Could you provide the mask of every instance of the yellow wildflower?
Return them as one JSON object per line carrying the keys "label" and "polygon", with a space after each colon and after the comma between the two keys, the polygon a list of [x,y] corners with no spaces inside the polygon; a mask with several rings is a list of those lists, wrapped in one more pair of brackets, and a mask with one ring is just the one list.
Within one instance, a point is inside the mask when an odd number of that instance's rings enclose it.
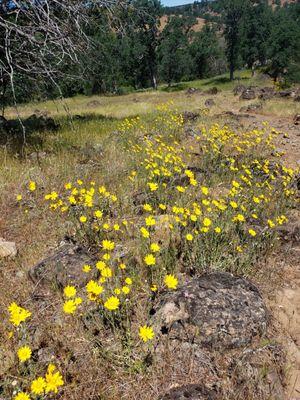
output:
{"label": "yellow wildflower", "polygon": [[156,258],[152,255],[154,254],[149,254],[145,256],[144,259],[145,262],[147,266],[155,265],[156,261]]}
{"label": "yellow wildflower", "polygon": [[164,280],[165,285],[170,289],[176,289],[178,284],[178,279],[173,275],[169,274],[168,276],[167,274]]}
{"label": "yellow wildflower", "polygon": [[139,328],[139,337],[145,342],[146,342],[153,339],[154,335],[154,333],[153,328],[146,325],[145,325]]}
{"label": "yellow wildflower", "polygon": [[23,346],[18,349],[17,354],[19,359],[22,363],[30,359],[32,352],[29,346]]}
{"label": "yellow wildflower", "polygon": [[104,304],[104,307],[107,309],[112,311],[118,309],[120,302],[120,301],[116,296],[112,296],[108,298]]}

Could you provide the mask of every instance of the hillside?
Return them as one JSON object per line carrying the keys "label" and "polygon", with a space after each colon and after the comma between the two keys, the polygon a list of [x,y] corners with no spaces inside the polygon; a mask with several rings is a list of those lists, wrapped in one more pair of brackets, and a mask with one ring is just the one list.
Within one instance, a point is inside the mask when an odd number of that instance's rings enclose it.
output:
{"label": "hillside", "polygon": [[7,109],[8,120],[2,119],[1,131],[10,132],[10,141],[0,148],[0,233],[1,349],[0,367],[1,393],[4,399],[23,400],[38,399],[37,392],[46,400],[53,398],[80,400],[164,400],[188,398],[200,400],[259,400],[296,398],[299,392],[300,244],[299,177],[300,131],[299,87],[284,91],[276,90],[269,79],[238,72],[239,81],[229,82],[224,76],[188,83],[177,92],[147,91],[121,96],[80,96],[67,99],[63,102],[36,102],[20,106],[18,110],[29,130],[26,157],[21,157],[22,142],[18,141],[14,108]]}

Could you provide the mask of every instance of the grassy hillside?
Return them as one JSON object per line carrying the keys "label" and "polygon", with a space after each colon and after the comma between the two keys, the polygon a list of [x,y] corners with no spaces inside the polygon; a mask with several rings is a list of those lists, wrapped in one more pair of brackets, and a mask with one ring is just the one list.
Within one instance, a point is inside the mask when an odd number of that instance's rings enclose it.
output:
{"label": "grassy hillside", "polygon": [[[224,77],[187,83],[168,89],[162,86],[159,91],[146,91],[123,96],[79,96],[60,102],[29,103],[18,108],[23,118],[33,113],[47,114],[62,125],[56,132],[34,132],[28,138],[27,157],[23,158],[9,145],[0,147],[0,236],[17,243],[18,255],[0,259],[1,320],[0,324],[1,352],[0,376],[2,396],[6,399],[23,400],[56,398],[78,400],[157,400],[174,387],[194,383],[218,390],[216,398],[224,400],[266,400],[270,398],[270,375],[266,372],[279,370],[280,379],[284,379],[285,363],[277,334],[280,328],[271,321],[267,332],[242,348],[217,351],[195,346],[194,340],[201,332],[192,332],[192,338],[180,353],[166,330],[155,325],[152,307],[164,294],[176,294],[177,289],[207,271],[225,271],[249,278],[258,285],[268,302],[275,293],[278,282],[283,279],[282,263],[277,262],[277,254],[284,255],[279,233],[287,224],[290,212],[298,207],[295,181],[300,145],[296,130],[289,128],[290,139],[285,131],[292,123],[293,114],[300,112],[299,104],[291,98],[273,98],[265,102],[259,113],[246,114],[239,109],[254,102],[241,100],[231,92],[237,83],[271,86],[271,81],[251,78],[248,71],[239,73],[240,81],[230,82]],[[48,256],[57,252],[58,244],[67,237],[70,246],[77,244],[80,248],[66,267],[65,256],[51,262],[46,274],[34,278],[33,272],[42,271],[49,262]],[[215,85],[220,92],[212,96],[202,92]],[[260,355],[251,364],[244,354]],[[299,389],[288,378],[288,390]],[[191,94],[185,90],[189,87],[202,88]],[[7,116],[15,117],[15,109],[7,109]],[[212,98],[215,104],[207,108],[205,101]],[[24,353],[24,346],[29,347],[30,355]],[[65,267],[67,275],[60,275]]]}

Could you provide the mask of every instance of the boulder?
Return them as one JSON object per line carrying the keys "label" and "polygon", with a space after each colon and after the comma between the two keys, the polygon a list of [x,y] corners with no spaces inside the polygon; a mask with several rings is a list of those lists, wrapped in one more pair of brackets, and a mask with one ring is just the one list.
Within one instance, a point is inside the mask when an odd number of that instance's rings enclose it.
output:
{"label": "boulder", "polygon": [[240,100],[252,100],[256,98],[256,95],[255,90],[251,89],[252,88],[247,88],[247,89],[243,91],[240,97]]}
{"label": "boulder", "polygon": [[299,125],[300,123],[300,114],[296,114],[293,119],[294,125]]}
{"label": "boulder", "polygon": [[102,104],[97,100],[92,100],[87,103],[87,107],[91,108],[95,108],[100,106]]}
{"label": "boulder", "polygon": [[204,92],[205,94],[214,95],[218,94],[221,90],[216,87],[213,87],[209,89]]}
{"label": "boulder", "polygon": [[237,96],[235,95],[240,95],[242,93],[246,90],[246,86],[242,85],[237,85],[233,90],[234,95]]}
{"label": "boulder", "polygon": [[241,107],[240,112],[254,112],[258,110],[261,110],[263,107],[261,103],[252,103],[254,104],[249,104],[251,105]]}
{"label": "boulder", "polygon": [[296,90],[290,89],[282,91],[281,91],[277,93],[277,97],[284,98],[293,98],[295,97],[297,93]]}
{"label": "boulder", "polygon": [[226,349],[242,347],[251,343],[254,338],[264,334],[267,326],[267,311],[258,289],[248,280],[223,272],[215,272],[194,278],[176,291],[164,293],[152,310],[154,327],[157,332],[168,335],[169,339],[179,340],[183,342],[192,342],[211,349]]}
{"label": "boulder", "polygon": [[212,99],[207,99],[204,104],[206,107],[211,107],[215,105],[215,101]]}
{"label": "boulder", "polygon": [[31,132],[34,131],[57,131],[59,127],[59,125],[55,122],[53,118],[42,115],[33,114],[25,120],[23,122],[26,129]]}
{"label": "boulder", "polygon": [[201,91],[202,90],[197,88],[191,87],[187,89],[185,93],[188,95],[191,95],[196,93],[200,93]]}
{"label": "boulder", "polygon": [[204,385],[196,384],[188,384],[190,385],[180,386],[172,389],[167,393],[161,397],[159,397],[159,400],[215,400],[220,399],[216,391],[207,389]]}
{"label": "boulder", "polygon": [[258,97],[263,100],[268,100],[274,97],[275,93],[275,91],[273,87],[265,87],[260,90],[260,93]]}
{"label": "boulder", "polygon": [[196,112],[186,111],[181,115],[183,115],[183,119],[184,123],[191,122],[195,121],[199,116],[199,113]]}
{"label": "boulder", "polygon": [[95,264],[96,258],[89,254],[87,250],[76,244],[69,242],[63,242],[58,248],[53,251],[51,255],[47,257],[34,266],[29,271],[29,276],[34,283],[38,283],[42,285],[46,285],[61,288],[69,284],[74,284],[78,287],[83,287],[91,277],[91,276],[83,272],[82,268],[84,264]]}
{"label": "boulder", "polygon": [[17,254],[17,250],[15,242],[6,241],[5,239],[1,238],[0,239],[0,258],[4,258],[15,257]]}

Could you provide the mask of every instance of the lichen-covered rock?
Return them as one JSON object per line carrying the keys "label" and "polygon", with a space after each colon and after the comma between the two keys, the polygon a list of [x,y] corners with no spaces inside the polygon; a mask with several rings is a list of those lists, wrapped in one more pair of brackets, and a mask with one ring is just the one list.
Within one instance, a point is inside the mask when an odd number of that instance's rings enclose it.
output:
{"label": "lichen-covered rock", "polygon": [[206,107],[211,107],[215,105],[215,101],[212,99],[207,99],[204,104]]}
{"label": "lichen-covered rock", "polygon": [[2,258],[15,257],[17,254],[17,250],[15,242],[13,242],[7,241],[2,238],[0,238],[0,258]]}
{"label": "lichen-covered rock", "polygon": [[247,89],[243,91],[240,97],[240,100],[252,100],[256,98],[256,95],[255,90],[248,88]]}
{"label": "lichen-covered rock", "polygon": [[202,346],[215,349],[237,348],[247,345],[256,337],[261,335],[265,332],[267,324],[267,312],[261,296],[257,288],[250,282],[243,278],[235,277],[229,273],[215,272],[195,278],[174,292],[163,294],[153,309],[153,322],[155,329],[163,334],[168,334],[169,339],[179,340],[185,342],[197,343]]}
{"label": "lichen-covered rock", "polygon": [[82,270],[83,265],[95,262],[95,260],[85,249],[78,245],[71,243],[64,243],[56,249],[51,256],[44,259],[29,270],[29,277],[36,283],[43,284],[47,284],[51,286],[63,287],[71,283],[75,284],[79,287],[83,287],[90,278]]}
{"label": "lichen-covered rock", "polygon": [[217,392],[206,388],[202,385],[198,384],[190,384],[188,385],[182,386],[172,389],[162,397],[159,397],[159,400],[216,400],[220,398],[217,396]]}

